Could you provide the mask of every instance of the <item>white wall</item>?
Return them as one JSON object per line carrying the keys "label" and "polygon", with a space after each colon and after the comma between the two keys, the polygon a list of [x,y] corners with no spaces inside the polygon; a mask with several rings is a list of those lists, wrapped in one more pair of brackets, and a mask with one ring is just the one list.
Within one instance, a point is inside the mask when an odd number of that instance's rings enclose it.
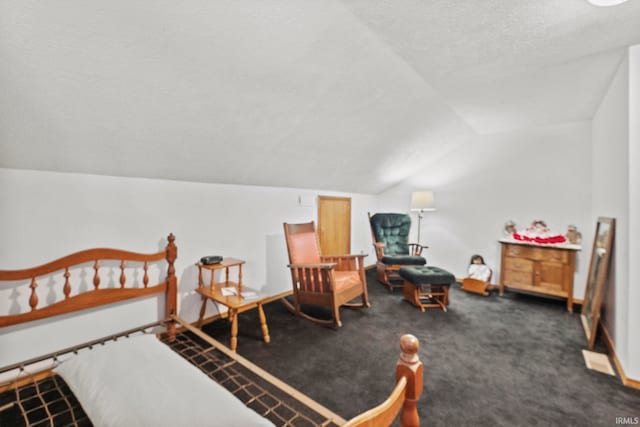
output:
{"label": "white wall", "polygon": [[[578,253],[578,264],[574,282],[574,297],[583,298],[593,229],[595,224],[590,215],[590,190],[591,174],[590,125],[587,121],[524,131],[477,136],[457,145],[455,149],[425,166],[421,172],[410,179],[379,196],[378,211],[408,211],[410,207],[411,191],[431,188],[435,193],[437,211],[424,213],[421,242],[430,246],[426,253],[428,262],[445,268],[459,277],[465,276],[471,254],[480,253],[494,272],[494,283],[498,281],[500,256],[498,239],[502,237],[503,224],[511,218],[521,228],[527,226],[535,219],[543,219],[555,231],[564,233],[569,224],[576,224],[583,234],[582,251]],[[414,214],[414,237],[417,218]]]}
{"label": "white wall", "polygon": [[621,63],[593,119],[593,177],[592,188],[593,196],[592,211],[594,216],[610,216],[616,218],[616,233],[614,242],[613,261],[607,292],[603,305],[602,322],[613,338],[616,355],[628,378],[637,380],[640,376],[640,331],[637,326],[640,322],[640,312],[636,309],[640,303],[640,291],[636,285],[640,279],[640,266],[636,261],[640,256],[640,69],[640,44],[629,48],[628,54]]}
{"label": "white wall", "polygon": [[592,189],[593,197],[591,209],[594,221],[600,216],[616,218],[616,228],[612,258],[610,278],[602,308],[602,321],[614,342],[617,357],[624,367],[628,366],[628,342],[627,344],[629,311],[627,304],[629,292],[629,277],[628,272],[630,258],[629,249],[629,174],[630,170],[629,157],[629,63],[626,57],[619,67],[593,119],[593,174]]}
{"label": "white wall", "polygon": [[[640,260],[640,44],[629,49],[629,177],[629,260]],[[636,262],[629,262],[629,273],[627,285],[628,289],[628,296],[626,300],[628,316],[627,330],[628,336],[628,356],[626,368],[626,374],[632,379],[640,379],[640,322],[640,311],[638,307],[640,303],[640,264]]]}
{"label": "white wall", "polygon": [[[196,320],[200,302],[193,291],[197,285],[197,270],[193,264],[203,255],[220,254],[244,259],[243,283],[274,294],[290,288],[290,276],[286,268],[287,258],[281,223],[317,220],[317,205],[299,206],[298,199],[301,194],[313,200],[319,194],[352,197],[352,251],[370,253],[371,239],[365,213],[374,209],[375,197],[367,195],[266,187],[224,185],[4,169],[0,169],[0,232],[3,242],[0,246],[0,269],[21,269],[41,264],[73,252],[92,247],[110,247],[142,252],[156,252],[164,248],[166,235],[174,232],[179,253],[175,271],[179,279],[180,315],[189,320]],[[135,319],[138,308],[129,304],[122,304],[126,314],[102,319],[96,329],[89,331],[81,315],[75,324],[72,319],[52,322],[38,322],[38,327],[51,327],[43,338],[33,341],[38,332],[28,324],[0,330],[0,366],[78,342],[134,326],[157,314],[157,302],[151,302],[140,319]],[[210,307],[207,316],[216,313]],[[375,262],[370,255],[366,262]],[[80,336],[69,336],[76,331]]]}

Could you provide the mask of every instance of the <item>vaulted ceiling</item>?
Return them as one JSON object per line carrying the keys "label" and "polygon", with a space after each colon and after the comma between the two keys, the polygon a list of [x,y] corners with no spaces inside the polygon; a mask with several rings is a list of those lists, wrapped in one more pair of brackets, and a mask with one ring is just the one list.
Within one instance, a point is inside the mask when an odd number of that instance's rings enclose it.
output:
{"label": "vaulted ceiling", "polygon": [[447,150],[449,145],[477,135],[585,120],[592,117],[628,45],[640,44],[640,0],[632,0],[612,8],[597,8],[582,0],[320,0],[190,0],[132,0],[43,2],[35,0],[0,0],[0,167],[237,184],[308,188],[376,194],[419,171],[421,164]]}

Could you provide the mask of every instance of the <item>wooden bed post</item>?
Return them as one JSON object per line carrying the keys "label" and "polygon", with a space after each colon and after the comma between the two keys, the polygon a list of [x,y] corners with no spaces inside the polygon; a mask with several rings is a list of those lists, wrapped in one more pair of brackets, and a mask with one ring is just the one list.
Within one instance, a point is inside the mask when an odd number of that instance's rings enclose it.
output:
{"label": "wooden bed post", "polygon": [[[175,268],[174,263],[177,257],[177,248],[175,244],[175,236],[171,233],[167,238],[168,242],[166,249],[166,259],[168,263],[167,278],[166,301],[166,310],[165,315],[167,319],[177,315],[177,278],[175,274]],[[169,341],[174,341],[176,330],[175,321],[171,320],[167,326],[168,335]]]}
{"label": "wooden bed post", "polygon": [[404,376],[407,380],[406,392],[400,418],[401,426],[406,427],[417,427],[420,423],[416,406],[423,389],[423,364],[420,360],[417,354],[419,347],[419,341],[415,336],[408,334],[402,336],[400,341],[401,353],[396,368],[396,381]]}

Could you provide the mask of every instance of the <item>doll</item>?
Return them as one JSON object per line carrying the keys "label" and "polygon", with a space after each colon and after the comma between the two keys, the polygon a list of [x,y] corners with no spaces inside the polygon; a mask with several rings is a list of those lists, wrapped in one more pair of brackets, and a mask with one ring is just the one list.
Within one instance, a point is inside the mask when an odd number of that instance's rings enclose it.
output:
{"label": "doll", "polygon": [[476,254],[471,257],[470,264],[468,270],[468,275],[467,277],[487,282],[489,281],[491,274],[491,269],[486,265],[482,256],[477,254]]}

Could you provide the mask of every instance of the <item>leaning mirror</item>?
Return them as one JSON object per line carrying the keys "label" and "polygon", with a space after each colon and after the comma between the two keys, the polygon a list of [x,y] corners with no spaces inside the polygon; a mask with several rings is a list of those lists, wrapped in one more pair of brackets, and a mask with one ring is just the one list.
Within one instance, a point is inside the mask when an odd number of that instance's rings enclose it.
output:
{"label": "leaning mirror", "polygon": [[588,349],[594,349],[596,333],[600,316],[600,312],[606,283],[614,233],[615,223],[615,219],[611,218],[599,217],[596,226],[596,230],[594,238],[588,275],[586,284],[585,295],[582,306],[581,317],[582,322],[588,342]]}

